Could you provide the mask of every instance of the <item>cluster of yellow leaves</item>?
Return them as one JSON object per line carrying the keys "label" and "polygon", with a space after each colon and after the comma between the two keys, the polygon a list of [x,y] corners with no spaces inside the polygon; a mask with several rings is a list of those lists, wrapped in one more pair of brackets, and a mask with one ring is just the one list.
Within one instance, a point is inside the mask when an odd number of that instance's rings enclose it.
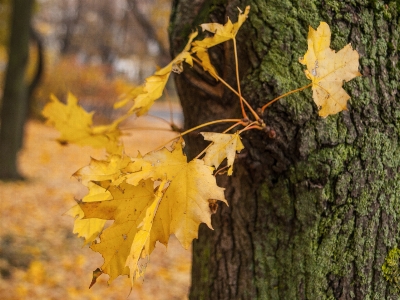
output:
{"label": "cluster of yellow leaves", "polygon": [[[77,171],[74,176],[88,188],[88,194],[66,214],[76,217],[74,232],[85,239],[85,243],[91,243],[91,249],[102,254],[104,261],[100,271],[109,275],[111,281],[120,275],[128,275],[132,280],[143,275],[142,259],[147,258],[153,250],[157,241],[167,245],[170,235],[174,234],[186,250],[194,238],[197,238],[199,223],[205,223],[211,229],[211,216],[214,211],[210,204],[218,200],[227,204],[224,195],[223,188],[217,187],[213,166],[218,167],[226,157],[231,171],[235,153],[244,149],[238,134],[203,133],[205,138],[214,142],[203,159],[194,159],[189,162],[183,152],[183,141],[180,140],[173,145],[171,151],[165,148],[132,158],[124,155],[111,155],[105,161],[92,160],[89,165]],[[115,221],[109,227],[104,228],[107,220]],[[99,242],[94,241],[99,237]]]}
{"label": "cluster of yellow leaves", "polygon": [[308,50],[303,58],[298,59],[301,63],[307,66],[306,75],[312,82],[313,98],[319,109],[319,115],[323,117],[340,112],[347,109],[347,101],[351,98],[342,87],[344,81],[346,82],[356,77],[361,75],[358,70],[359,64],[359,55],[357,51],[352,49],[350,44],[347,45],[337,53],[330,48],[331,31],[327,23],[321,22],[319,27],[315,30],[311,27],[309,28],[308,39]]}
{"label": "cluster of yellow leaves", "polygon": [[[105,263],[93,275],[94,282],[99,275],[99,271],[108,274],[110,282],[120,275],[129,275],[132,281],[143,274],[142,260],[147,258],[153,250],[157,241],[166,245],[171,234],[175,235],[184,248],[188,248],[194,238],[197,238],[199,223],[205,223],[211,229],[211,215],[215,212],[217,200],[227,203],[224,197],[223,189],[217,186],[214,171],[226,158],[228,170],[228,176],[232,174],[235,154],[244,148],[238,134],[202,133],[205,139],[212,142],[207,150],[203,159],[195,159],[189,162],[183,152],[183,139],[176,142],[171,151],[165,148],[132,158],[125,155],[119,142],[120,132],[117,127],[124,119],[134,113],[139,116],[145,114],[157,99],[161,96],[171,72],[179,73],[183,71],[183,61],[193,67],[194,53],[202,60],[204,68],[217,78],[216,72],[210,62],[207,52],[207,48],[236,37],[237,31],[247,17],[249,10],[248,6],[244,14],[240,10],[238,22],[234,24],[229,20],[224,26],[217,24],[202,24],[203,29],[214,33],[214,37],[208,37],[201,41],[193,42],[198,32],[191,33],[187,44],[181,53],[166,66],[147,78],[144,85],[131,91],[129,95],[113,106],[118,108],[128,104],[130,95],[134,97],[133,104],[128,113],[108,126],[92,126],[92,115],[79,106],[75,97],[70,94],[66,106],[53,96],[50,103],[45,107],[43,114],[53,126],[61,132],[60,142],[106,148],[109,155],[105,161],[92,159],[89,165],[77,171],[74,175],[84,185],[88,188],[88,194],[65,214],[75,217],[75,222],[73,232],[84,238],[86,244],[90,244],[91,249],[102,254]],[[114,222],[107,228],[107,220]]]}

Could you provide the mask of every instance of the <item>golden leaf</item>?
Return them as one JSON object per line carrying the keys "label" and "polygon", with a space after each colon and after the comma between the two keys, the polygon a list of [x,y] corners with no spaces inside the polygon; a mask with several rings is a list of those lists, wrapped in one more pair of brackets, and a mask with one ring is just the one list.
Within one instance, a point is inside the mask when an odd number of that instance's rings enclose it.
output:
{"label": "golden leaf", "polygon": [[203,31],[207,31],[215,34],[211,37],[207,37],[202,40],[196,41],[192,43],[192,52],[195,53],[214,46],[216,45],[235,38],[237,33],[239,29],[247,18],[250,10],[250,6],[246,6],[244,13],[239,9],[238,21],[234,24],[228,19],[227,23],[224,25],[217,23],[208,23],[200,25]]}
{"label": "golden leaf", "polygon": [[[101,268],[102,271],[110,276],[109,281],[110,282],[120,275],[129,275],[130,271],[126,264],[135,236],[138,232],[138,228],[145,216],[147,210],[154,201],[155,197],[154,192],[154,185],[151,180],[147,180],[135,187],[129,184],[123,183],[119,186],[109,186],[108,189],[113,197],[113,200],[84,203],[83,201],[79,204],[87,219],[96,218],[107,220],[114,220],[113,224],[102,232],[100,236],[100,243],[93,243],[91,246],[92,250],[101,253],[104,259],[104,262]],[[108,183],[103,183],[104,187]]]}
{"label": "golden leaf", "polygon": [[196,53],[197,57],[201,60],[203,69],[209,72],[211,76],[213,76],[217,81],[219,80],[218,75],[216,70],[212,64],[210,60],[210,58],[207,49],[202,48],[198,48],[198,50]]}
{"label": "golden leaf", "polygon": [[227,204],[224,195],[224,189],[217,186],[215,177],[212,175],[213,168],[206,166],[202,160],[195,159],[182,167],[168,187],[158,209],[153,226],[154,231],[161,232],[168,232],[175,235],[186,250],[191,244],[193,239],[198,237],[198,228],[201,223],[205,223],[211,230],[211,210],[209,206],[209,199],[217,199]]}
{"label": "golden leaf", "polygon": [[100,186],[102,185],[98,182],[97,182],[90,181],[85,184],[87,187],[89,191],[82,199],[83,202],[90,202],[101,201],[110,200],[114,198],[112,196],[106,187]]}
{"label": "golden leaf", "polygon": [[358,70],[359,64],[359,55],[357,51],[352,49],[350,44],[347,45],[337,53],[333,50],[329,48],[331,34],[330,29],[327,23],[321,22],[319,27],[315,30],[310,27],[308,37],[308,50],[303,58],[298,59],[301,63],[307,66],[306,75],[312,82],[313,98],[319,109],[319,115],[323,117],[340,112],[347,109],[347,101],[351,98],[342,87],[343,83],[361,75]]}
{"label": "golden leaf", "polygon": [[75,218],[74,224],[73,233],[78,235],[78,237],[83,237],[85,241],[84,244],[89,244],[93,242],[98,236],[103,229],[106,222],[107,221],[102,219],[96,218],[88,219],[84,219],[84,213],[79,205],[75,205],[69,210],[64,214]]}
{"label": "golden leaf", "polygon": [[151,178],[153,181],[160,180],[166,177],[169,180],[173,180],[177,172],[179,172],[187,163],[187,159],[183,152],[183,140],[181,140],[173,145],[173,151],[169,151],[166,147],[159,150],[150,152],[142,157],[133,158],[132,161],[124,170],[127,175],[122,176],[120,180],[126,180],[128,184],[137,185],[140,180]]}
{"label": "golden leaf", "polygon": [[215,168],[218,168],[222,161],[227,157],[227,165],[229,166],[228,175],[232,175],[233,169],[233,165],[235,158],[236,152],[240,152],[244,147],[241,141],[241,139],[238,133],[232,134],[226,134],[210,132],[202,132],[204,139],[214,143],[207,149],[205,157],[203,159],[206,165],[211,166],[215,166]]}
{"label": "golden leaf", "polygon": [[[183,152],[183,140],[174,144],[172,152],[165,148],[151,152],[142,157],[133,160],[123,172],[129,173],[121,177],[128,183],[135,185],[142,179],[163,180],[164,178],[168,180],[169,185],[166,189],[165,195],[162,200],[153,225],[153,231],[159,232],[151,237],[165,238],[174,233],[183,246],[187,248],[193,239],[197,237],[198,225],[203,222],[212,228],[210,223],[211,213],[208,199],[217,199],[227,203],[224,197],[223,189],[218,187],[214,176],[212,176],[213,168],[206,166],[202,160],[195,160],[187,163],[187,159]],[[164,239],[159,241],[165,243]]]}
{"label": "golden leaf", "polygon": [[115,109],[118,109],[124,106],[130,101],[135,98],[139,95],[143,93],[144,93],[144,86],[142,85],[132,89],[128,92],[122,95],[123,96],[119,98],[121,99],[113,105],[114,110]]}
{"label": "golden leaf", "polygon": [[150,234],[151,234],[155,216],[161,200],[163,194],[162,192],[166,183],[166,180],[163,180],[159,186],[153,201],[146,211],[145,216],[142,222],[143,223],[139,225],[139,229],[134,238],[129,255],[126,262],[126,266],[128,266],[130,270],[130,276],[131,282],[133,285],[133,280],[143,276],[143,271],[139,264],[139,259],[148,257],[154,249],[155,242],[158,238],[158,236],[153,237],[154,242],[152,243],[150,239]]}
{"label": "golden leaf", "polygon": [[92,126],[92,119],[93,113],[86,112],[82,107],[78,105],[76,97],[69,92],[66,105],[62,103],[52,94],[50,98],[51,101],[45,106],[42,113],[47,119],[47,123],[53,126],[61,133],[61,137],[58,139],[60,143],[73,143],[82,146],[90,146],[94,148],[105,148],[110,153],[117,153],[121,152],[121,148],[119,144],[119,138],[121,134],[117,126],[126,118],[125,116],[115,121],[111,124],[106,126]]}
{"label": "golden leaf", "polygon": [[136,112],[137,116],[143,115],[148,112],[150,108],[157,99],[160,98],[167,82],[172,71],[179,73],[184,69],[182,65],[184,61],[190,65],[193,66],[192,58],[189,52],[190,46],[193,40],[197,36],[197,32],[195,32],[190,35],[189,40],[183,51],[166,66],[163,68],[157,71],[151,76],[147,78],[145,84],[143,88],[143,92],[137,96],[134,100],[134,105],[131,107],[130,112]]}
{"label": "golden leaf", "polygon": [[107,160],[98,160],[91,158],[90,164],[80,169],[72,175],[79,180],[83,185],[87,186],[88,182],[93,181],[102,181],[109,180],[113,181],[117,179],[121,174],[121,169],[125,168],[131,161],[129,157],[122,155],[115,154],[109,156]]}

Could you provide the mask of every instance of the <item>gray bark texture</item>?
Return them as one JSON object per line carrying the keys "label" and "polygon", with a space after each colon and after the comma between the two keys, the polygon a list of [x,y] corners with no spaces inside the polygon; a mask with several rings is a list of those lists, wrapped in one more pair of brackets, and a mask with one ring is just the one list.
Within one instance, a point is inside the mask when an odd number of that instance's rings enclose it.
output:
{"label": "gray bark texture", "polygon": [[18,171],[17,162],[17,154],[21,146],[24,132],[24,126],[28,112],[29,105],[28,100],[28,87],[25,81],[25,72],[29,51],[30,25],[34,0],[13,0],[12,7],[11,29],[9,47],[9,58],[7,67],[2,101],[0,121],[1,122],[0,133],[0,179],[9,179],[13,180],[22,178]]}
{"label": "gray bark texture", "polygon": [[[397,90],[400,78],[399,57],[399,1],[335,0],[251,0],[247,1],[231,0],[175,0],[171,18],[170,35],[173,56],[179,53],[185,44],[189,33],[203,23],[212,22],[226,23],[228,16],[235,23],[237,19],[237,7],[244,9],[246,5],[251,5],[250,15],[237,36],[243,96],[256,108],[279,95],[309,83],[298,60],[306,52],[308,27],[317,28],[321,20],[327,22],[332,30],[331,48],[337,51],[349,43],[359,52],[361,76],[344,85],[351,98],[348,104],[348,110],[324,119],[319,117],[309,89],[292,95],[272,105],[263,116],[264,122],[276,132],[275,138],[262,131],[251,131],[242,135],[246,148],[237,157],[232,177],[218,176],[218,183],[225,187],[229,207],[220,204],[217,214],[213,216],[213,231],[201,225],[199,239],[194,241],[191,299],[399,299],[398,259],[382,268],[390,253],[399,247],[400,171],[400,104]],[[185,129],[205,122],[225,118],[241,118],[239,102],[236,96],[197,67],[187,69],[175,78],[185,117]],[[235,87],[234,60],[232,42],[210,49],[213,62],[221,77]],[[197,155],[206,145],[196,133],[186,138],[189,157]],[[204,131],[223,131],[228,125],[204,129]]]}

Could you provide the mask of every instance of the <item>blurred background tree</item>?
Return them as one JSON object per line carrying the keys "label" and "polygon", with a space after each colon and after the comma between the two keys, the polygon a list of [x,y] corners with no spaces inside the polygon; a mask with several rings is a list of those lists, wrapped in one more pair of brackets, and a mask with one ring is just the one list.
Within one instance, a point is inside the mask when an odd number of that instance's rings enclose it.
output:
{"label": "blurred background tree", "polygon": [[28,59],[30,26],[32,11],[34,0],[25,1],[23,0],[14,0],[12,3],[12,12],[9,43],[8,59],[2,101],[1,116],[0,139],[0,178],[7,179],[22,179],[17,168],[17,153],[20,148],[23,134],[23,128],[28,109],[29,86],[26,84],[25,77],[26,66]]}
{"label": "blurred background tree", "polygon": [[[146,1],[130,0],[108,0],[104,1],[86,0],[37,0],[33,8],[34,13],[32,19],[29,36],[30,42],[29,59],[18,84],[14,79],[5,80],[7,62],[10,69],[16,70],[7,56],[8,41],[15,24],[9,22],[13,5],[17,5],[18,1],[8,0],[0,0],[0,99],[2,99],[3,115],[0,121],[2,125],[13,126],[20,122],[18,133],[14,131],[0,136],[0,177],[12,179],[21,178],[17,171],[16,163],[17,153],[22,146],[23,124],[27,116],[40,117],[40,112],[52,93],[63,100],[68,92],[74,93],[86,109],[100,111],[101,115],[97,114],[99,120],[111,117],[111,106],[119,96],[139,84],[159,66],[166,64],[169,59],[167,30],[171,5],[170,0],[150,0]],[[15,103],[16,96],[7,96],[6,91],[12,87],[21,87],[17,90],[25,99],[12,114],[7,107],[5,99],[15,99],[8,103]],[[17,35],[19,42],[28,44],[21,35]],[[15,146],[6,139],[16,138]],[[17,111],[24,117],[16,117]],[[29,1],[20,5],[29,6]],[[2,131],[8,128],[2,126]],[[15,50],[9,52],[15,54]]]}

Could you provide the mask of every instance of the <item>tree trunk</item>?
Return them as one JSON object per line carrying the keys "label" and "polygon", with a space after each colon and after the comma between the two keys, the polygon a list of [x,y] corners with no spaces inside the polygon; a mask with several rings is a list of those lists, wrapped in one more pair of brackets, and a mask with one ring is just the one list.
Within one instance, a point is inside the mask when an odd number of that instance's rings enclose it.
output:
{"label": "tree trunk", "polygon": [[[400,104],[397,89],[400,73],[398,66],[399,8],[398,1],[272,0],[244,1],[174,0],[170,31],[172,51],[175,56],[182,49],[189,33],[201,23],[212,22],[226,23],[228,15],[235,23],[237,16],[237,8],[251,4],[250,16],[237,35],[242,89],[245,98],[256,108],[279,95],[309,83],[297,59],[306,53],[308,26],[317,27],[320,21],[328,22],[332,31],[331,47],[337,51],[350,42],[360,54],[360,72],[364,75],[344,85],[351,97],[347,111],[322,119],[318,115],[309,90],[284,98],[267,109],[263,119],[276,133],[276,138],[270,138],[266,133],[250,131],[242,136],[246,149],[237,157],[233,177],[218,176],[219,183],[226,187],[226,197],[230,206],[221,205],[213,219],[214,232],[201,225],[199,239],[194,242],[191,299],[398,299],[398,264],[382,272],[382,267],[389,252],[397,247],[399,242],[400,178],[400,153],[399,132]],[[215,83],[198,67],[176,76],[176,83],[183,107],[186,129],[214,119],[241,117],[237,98],[220,84]],[[214,64],[222,77],[235,87],[232,42],[211,50]],[[196,155],[205,145],[197,135],[187,137],[189,156]],[[219,131],[225,127],[206,129]]]}
{"label": "tree trunk", "polygon": [[2,103],[1,114],[0,143],[0,178],[5,179],[17,179],[21,178],[17,166],[17,153],[20,147],[22,138],[24,125],[28,108],[28,88],[25,79],[25,71],[28,58],[29,48],[29,38],[30,24],[34,0],[14,0],[12,4],[13,15],[11,21],[11,30],[9,48],[9,59],[6,73]]}

